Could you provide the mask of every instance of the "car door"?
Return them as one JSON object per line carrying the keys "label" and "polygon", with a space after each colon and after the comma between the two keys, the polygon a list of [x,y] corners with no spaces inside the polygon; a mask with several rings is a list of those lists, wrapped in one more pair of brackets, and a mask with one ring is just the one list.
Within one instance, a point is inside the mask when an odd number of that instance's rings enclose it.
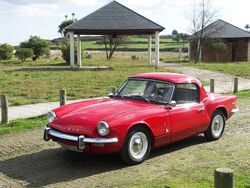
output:
{"label": "car door", "polygon": [[200,101],[200,97],[199,93],[198,86],[194,84],[177,84],[175,88],[175,91],[172,100],[175,100],[177,104],[176,106],[169,110],[172,129],[172,132],[171,141],[175,141],[194,135],[199,133],[204,130],[204,127],[206,127],[208,121],[206,111],[204,104]]}

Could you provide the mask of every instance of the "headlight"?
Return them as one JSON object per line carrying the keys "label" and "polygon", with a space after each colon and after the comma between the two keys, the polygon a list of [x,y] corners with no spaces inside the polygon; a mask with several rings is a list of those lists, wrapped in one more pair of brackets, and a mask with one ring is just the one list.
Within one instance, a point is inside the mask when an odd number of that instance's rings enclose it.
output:
{"label": "headlight", "polygon": [[48,120],[49,124],[50,123],[56,119],[56,115],[53,111],[49,111],[51,112],[48,112],[47,116]]}
{"label": "headlight", "polygon": [[104,121],[100,121],[97,126],[97,131],[100,136],[107,136],[109,134],[110,130],[108,123]]}

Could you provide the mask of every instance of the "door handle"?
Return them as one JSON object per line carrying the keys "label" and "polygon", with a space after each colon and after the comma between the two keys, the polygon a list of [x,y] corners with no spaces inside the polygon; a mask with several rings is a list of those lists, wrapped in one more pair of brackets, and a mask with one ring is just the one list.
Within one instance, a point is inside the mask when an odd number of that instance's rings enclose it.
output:
{"label": "door handle", "polygon": [[203,107],[197,110],[199,113],[205,110],[205,108]]}

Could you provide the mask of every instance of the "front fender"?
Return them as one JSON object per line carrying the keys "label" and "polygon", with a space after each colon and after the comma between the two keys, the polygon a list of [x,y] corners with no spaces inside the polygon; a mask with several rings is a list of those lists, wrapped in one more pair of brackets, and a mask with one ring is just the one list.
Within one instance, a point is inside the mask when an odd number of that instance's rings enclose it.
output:
{"label": "front fender", "polygon": [[[153,141],[156,137],[160,137],[171,133],[171,127],[169,115],[169,111],[162,106],[159,105],[158,107],[149,108],[141,110],[136,110],[117,115],[106,119],[106,120],[109,124],[110,125],[112,130],[118,134],[119,140],[119,146],[121,143],[121,147],[124,143],[128,132],[133,126],[140,125],[144,125],[150,132],[153,138]],[[166,130],[168,130],[167,134]]]}

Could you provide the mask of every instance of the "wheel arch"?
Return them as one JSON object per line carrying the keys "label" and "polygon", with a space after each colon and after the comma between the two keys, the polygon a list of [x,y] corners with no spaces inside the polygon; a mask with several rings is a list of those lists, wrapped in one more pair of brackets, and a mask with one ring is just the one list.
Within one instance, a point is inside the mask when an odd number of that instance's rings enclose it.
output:
{"label": "wheel arch", "polygon": [[153,132],[148,124],[144,122],[139,122],[141,123],[136,123],[131,125],[128,130],[127,132],[128,134],[130,130],[131,131],[133,128],[138,127],[144,127],[148,132],[150,136],[151,142],[151,146],[153,146],[155,141],[154,139],[154,135]]}
{"label": "wheel arch", "polygon": [[223,114],[226,119],[228,119],[228,114],[227,109],[223,106],[219,106],[221,107],[217,107],[214,111],[213,113],[217,111],[222,111]]}

